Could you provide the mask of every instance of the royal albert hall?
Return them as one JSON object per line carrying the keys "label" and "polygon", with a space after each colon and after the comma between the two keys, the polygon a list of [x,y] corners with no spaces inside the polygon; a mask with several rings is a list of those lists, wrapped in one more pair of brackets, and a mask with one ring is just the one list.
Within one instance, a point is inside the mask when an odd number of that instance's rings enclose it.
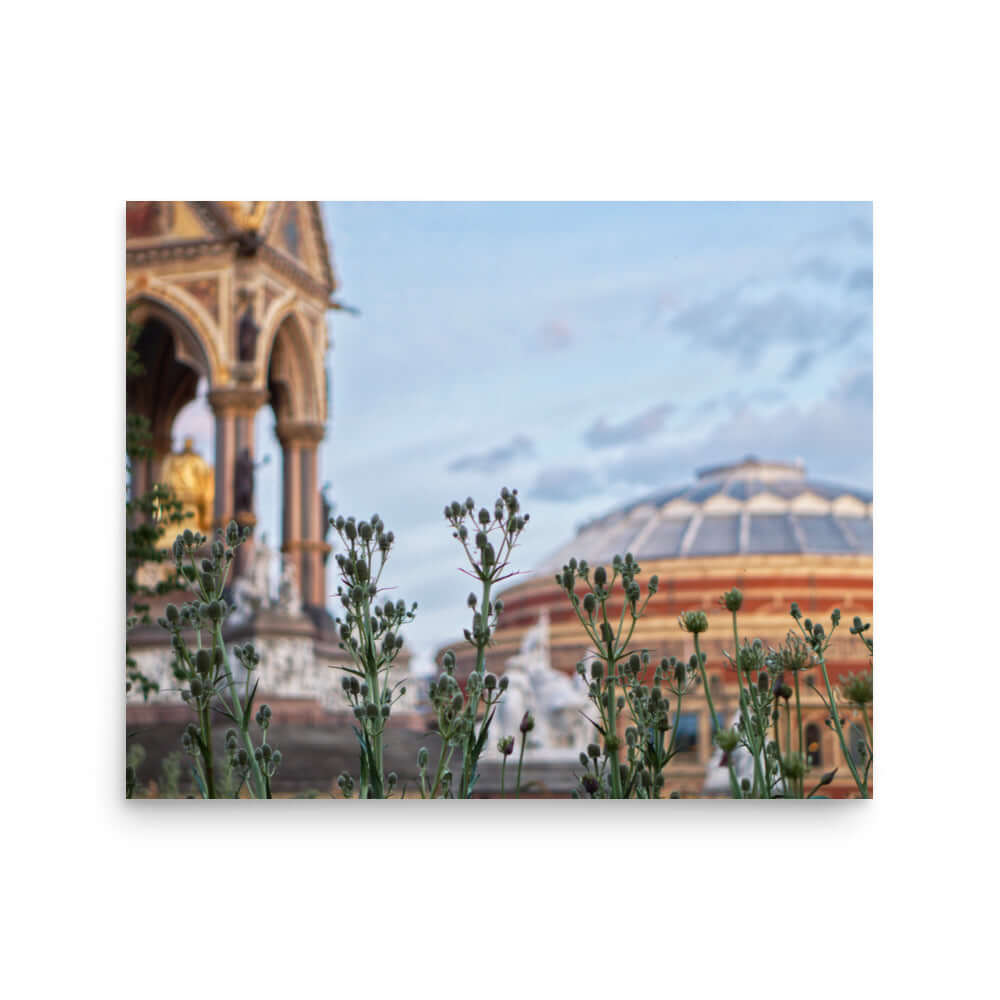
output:
{"label": "royal albert hall", "polygon": [[[722,652],[733,647],[731,616],[719,603],[720,594],[736,586],[745,594],[739,618],[741,640],[759,638],[772,647],[780,644],[795,625],[788,610],[797,601],[804,615],[829,626],[830,613],[838,607],[844,617],[826,657],[833,683],[848,673],[871,669],[867,649],[848,629],[855,614],[870,622],[873,609],[873,509],[871,492],[809,478],[804,466],[746,458],[741,462],[699,470],[694,481],[635,501],[581,527],[575,537],[537,568],[531,579],[503,591],[504,610],[491,659],[497,666],[518,650],[523,635],[547,612],[552,666],[570,674],[588,651],[585,634],[555,576],[570,558],[608,566],[615,555],[631,552],[641,566],[643,590],[651,574],[658,574],[660,584],[634,634],[633,647],[649,649],[654,658],[691,656],[691,637],[677,624],[680,612],[705,610],[710,624],[702,644],[714,700],[724,726],[733,722],[737,704],[736,678]],[[703,694],[686,695],[677,737],[688,750],[667,768],[668,789],[685,794],[704,794],[713,786],[711,720]],[[838,768],[830,793],[843,795],[855,790],[835,735],[825,724],[827,712],[807,682],[823,685],[818,671],[804,675],[802,688],[807,748],[814,775]]]}

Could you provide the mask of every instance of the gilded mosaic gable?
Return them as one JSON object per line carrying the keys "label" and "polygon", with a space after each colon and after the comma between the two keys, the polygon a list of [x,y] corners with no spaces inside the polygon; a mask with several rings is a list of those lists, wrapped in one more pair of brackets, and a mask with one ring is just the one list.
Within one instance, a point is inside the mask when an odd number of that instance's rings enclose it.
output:
{"label": "gilded mosaic gable", "polygon": [[217,278],[199,278],[191,280],[174,280],[175,284],[198,301],[216,322],[220,322],[219,301],[219,282]]}

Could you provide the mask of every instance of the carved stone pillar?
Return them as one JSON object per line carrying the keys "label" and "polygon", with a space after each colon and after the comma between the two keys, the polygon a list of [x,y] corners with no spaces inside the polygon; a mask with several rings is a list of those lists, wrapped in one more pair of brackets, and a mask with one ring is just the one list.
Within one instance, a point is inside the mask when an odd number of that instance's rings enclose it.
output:
{"label": "carved stone pillar", "polygon": [[[235,509],[234,485],[237,457],[243,448],[248,449],[252,459],[255,453],[254,420],[257,411],[267,402],[267,392],[262,389],[240,388],[218,388],[209,393],[208,399],[214,413],[216,428],[214,526],[223,528],[239,514],[253,514],[253,511],[240,512]],[[240,548],[232,578],[241,573],[251,554],[249,544]]]}
{"label": "carved stone pillar", "polygon": [[322,510],[318,479],[318,446],[324,435],[324,424],[304,421],[279,421],[276,430],[283,452],[283,531],[282,550],[295,566],[304,604],[323,607],[326,599],[323,557],[327,547],[323,539]]}

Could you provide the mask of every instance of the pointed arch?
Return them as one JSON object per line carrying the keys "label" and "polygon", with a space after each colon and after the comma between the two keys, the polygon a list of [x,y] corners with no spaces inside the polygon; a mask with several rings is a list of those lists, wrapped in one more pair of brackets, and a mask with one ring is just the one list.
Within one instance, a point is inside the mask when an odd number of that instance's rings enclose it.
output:
{"label": "pointed arch", "polygon": [[267,352],[266,378],[273,408],[279,421],[287,420],[323,422],[322,395],[325,387],[319,374],[322,368],[307,332],[308,328],[298,313],[293,310],[285,313],[269,333],[265,341]]}
{"label": "pointed arch", "polygon": [[187,304],[170,294],[145,288],[131,293],[127,298],[127,314],[130,320],[141,326],[151,319],[157,320],[167,327],[172,335],[177,360],[187,365],[209,381],[210,388],[219,383],[224,368],[214,340],[202,319]]}

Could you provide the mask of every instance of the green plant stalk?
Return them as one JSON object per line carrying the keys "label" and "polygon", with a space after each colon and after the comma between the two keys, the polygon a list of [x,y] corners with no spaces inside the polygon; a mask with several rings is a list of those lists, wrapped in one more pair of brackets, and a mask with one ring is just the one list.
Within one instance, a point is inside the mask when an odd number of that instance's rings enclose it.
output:
{"label": "green plant stalk", "polygon": [[801,709],[800,694],[799,670],[794,670],[796,711],[798,734],[798,749],[800,754],[805,754],[805,750]]}
{"label": "green plant stalk", "polygon": [[[697,632],[692,632],[696,658],[707,702],[716,732],[722,730],[717,713],[715,709],[711,694],[705,665],[702,659],[699,640]],[[731,787],[734,798],[742,798],[739,784],[730,758],[727,763]]]}
{"label": "green plant stalk", "polygon": [[[754,797],[766,799],[770,798],[767,786],[766,774],[762,767],[760,759],[763,753],[763,748],[757,738],[759,733],[755,731],[752,750],[754,765]],[[759,717],[759,711],[754,711],[755,730],[757,727],[757,721]],[[746,730],[749,734],[749,726]]]}
{"label": "green plant stalk", "polygon": [[431,791],[431,799],[436,798],[440,787],[440,782],[451,756],[451,751],[449,751],[447,742],[442,736],[442,745],[433,785]]}
{"label": "green plant stalk", "polygon": [[839,714],[823,653],[818,652],[817,657],[821,667],[830,703],[831,714],[843,754],[862,798],[867,798],[867,790],[857,771],[852,755],[848,752]]}
{"label": "green plant stalk", "polygon": [[500,797],[505,798],[505,771],[507,759],[507,754],[502,754],[501,775],[501,780]]}
{"label": "green plant stalk", "polygon": [[[606,645],[608,676],[607,683],[608,698],[607,707],[607,734],[605,738],[605,751],[610,755],[612,796],[616,799],[623,798],[622,792],[618,745],[617,722],[616,685],[615,681],[617,661],[616,656],[616,638],[608,637]],[[602,597],[600,601],[601,616],[609,631],[609,635],[613,636],[607,614],[607,597]],[[617,575],[616,571],[612,576],[608,593],[612,592]],[[607,736],[612,736],[614,749],[608,750]]]}
{"label": "green plant stalk", "polygon": [[[478,708],[478,694],[472,717],[472,723],[463,754],[463,769],[460,787],[460,798],[471,798],[471,784],[477,762],[474,758],[477,739],[475,725]],[[486,643],[485,637],[489,619],[489,603],[492,581],[487,577],[482,583],[482,592],[480,609],[481,633],[480,643],[477,647],[477,653],[475,670],[481,677],[485,675]]]}
{"label": "green plant stalk", "polygon": [[519,798],[521,789],[521,778],[523,759],[526,746],[527,737],[527,733],[522,733],[521,747],[518,766],[517,776],[516,793],[514,797]]}
{"label": "green plant stalk", "polygon": [[868,741],[868,758],[863,779],[866,789],[868,785],[868,780],[873,760],[873,735],[872,726],[867,714],[867,710],[863,704],[859,706],[864,723]]}
{"label": "green plant stalk", "polygon": [[213,642],[219,644],[223,651],[223,666],[232,698],[232,708],[248,755],[251,775],[253,779],[253,788],[248,781],[248,787],[254,797],[261,798],[266,797],[266,788],[263,775],[254,755],[254,748],[252,739],[249,732],[249,720],[244,714],[243,707],[238,696],[235,692],[235,684],[229,662],[229,656],[223,641],[221,621],[213,625]]}
{"label": "green plant stalk", "polygon": [[787,798],[787,780],[785,776],[782,760],[780,738],[780,701],[776,701],[776,715],[774,723],[775,737],[775,742],[777,750],[778,770],[784,794]]}
{"label": "green plant stalk", "polygon": [[678,688],[677,705],[675,716],[675,723],[666,755],[666,763],[670,762],[674,755],[674,750],[676,739],[677,728],[679,724],[683,695]]}
{"label": "green plant stalk", "polygon": [[615,677],[616,663],[613,654],[609,653],[609,673],[607,691],[608,701],[607,705],[608,735],[614,738],[613,749],[608,750],[607,736],[605,742],[606,751],[609,755],[611,766],[611,785],[614,798],[619,799],[623,798],[619,760],[619,754],[617,730],[617,711]]}
{"label": "green plant stalk", "polygon": [[740,703],[742,707],[743,692],[742,673],[739,664],[739,643],[737,621],[737,611],[732,612],[732,623],[734,642],[734,655],[738,684],[740,695]]}
{"label": "green plant stalk", "polygon": [[214,755],[212,741],[212,732],[210,716],[207,705],[200,705],[199,710],[199,719],[203,748],[205,780],[208,799],[216,799],[214,767]]}

